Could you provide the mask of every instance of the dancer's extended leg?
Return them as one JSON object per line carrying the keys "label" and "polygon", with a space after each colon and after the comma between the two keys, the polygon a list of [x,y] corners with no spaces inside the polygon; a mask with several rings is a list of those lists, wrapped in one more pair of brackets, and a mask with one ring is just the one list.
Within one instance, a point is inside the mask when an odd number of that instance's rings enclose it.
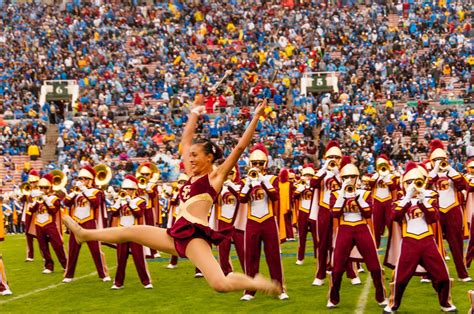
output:
{"label": "dancer's extended leg", "polygon": [[166,233],[166,229],[153,226],[141,225],[136,225],[128,227],[120,227],[100,229],[84,229],[77,224],[70,216],[64,215],[63,220],[70,231],[73,232],[78,242],[99,241],[111,243],[135,242],[150,248],[151,248],[174,255],[178,255],[175,249],[174,240]]}
{"label": "dancer's extended leg", "polygon": [[197,238],[188,243],[186,250],[186,256],[192,261],[194,265],[200,269],[208,283],[213,289],[219,292],[223,292],[247,290],[255,290],[263,292],[267,294],[276,295],[281,294],[281,288],[278,282],[268,280],[259,274],[254,278],[245,275],[240,273],[233,273],[225,276],[220,266],[215,258],[209,245],[204,239]]}

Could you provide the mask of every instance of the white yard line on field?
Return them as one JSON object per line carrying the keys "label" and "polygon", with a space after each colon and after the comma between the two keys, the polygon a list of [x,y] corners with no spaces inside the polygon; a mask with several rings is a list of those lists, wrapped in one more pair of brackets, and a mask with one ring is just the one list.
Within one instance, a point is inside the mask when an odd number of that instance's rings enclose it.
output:
{"label": "white yard line on field", "polygon": [[355,314],[362,314],[365,312],[365,308],[367,303],[369,293],[371,286],[372,281],[370,276],[371,275],[367,276],[366,281],[364,285],[363,290],[358,300],[357,305],[355,312]]}
{"label": "white yard line on field", "polygon": [[[4,300],[0,300],[0,305],[28,297],[35,294],[48,290],[67,285],[71,285],[73,283],[64,283],[60,283],[51,285],[41,288],[10,298]],[[75,278],[73,278],[73,282],[76,281],[89,277],[96,275],[97,275],[97,272],[91,272],[91,273]],[[110,270],[111,268],[115,268],[116,267],[112,267],[108,269]]]}

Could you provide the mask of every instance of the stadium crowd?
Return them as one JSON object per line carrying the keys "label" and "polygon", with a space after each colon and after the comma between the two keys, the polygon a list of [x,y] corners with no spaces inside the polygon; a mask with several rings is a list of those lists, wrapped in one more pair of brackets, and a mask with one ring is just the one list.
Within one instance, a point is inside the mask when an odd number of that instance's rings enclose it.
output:
{"label": "stadium crowd", "polygon": [[[0,39],[2,49],[0,85],[1,111],[6,119],[31,117],[46,122],[59,123],[58,156],[57,166],[77,170],[86,159],[93,163],[114,160],[114,169],[131,157],[152,157],[168,161],[164,168],[172,168],[178,156],[178,148],[174,140],[179,137],[186,119],[188,102],[200,91],[207,95],[206,106],[210,114],[203,117],[201,136],[217,139],[226,153],[245,128],[241,121],[247,118],[256,99],[265,97],[273,100],[274,110],[258,127],[259,136],[267,138],[269,151],[276,157],[272,164],[275,168],[287,167],[297,168],[309,160],[318,163],[327,140],[337,138],[370,172],[375,155],[385,151],[396,162],[423,158],[426,148],[425,141],[436,137],[450,142],[448,150],[456,166],[473,154],[470,142],[471,110],[458,112],[453,106],[438,112],[426,104],[429,99],[447,103],[449,98],[468,99],[471,94],[472,47],[467,39],[471,30],[468,8],[461,4],[442,7],[424,1],[411,6],[373,4],[369,7],[354,5],[343,6],[303,4],[290,8],[268,2],[244,2],[235,7],[235,2],[206,1],[203,5],[177,1],[147,6],[122,3],[109,4],[101,1],[66,4],[64,15],[57,14],[60,8],[38,5],[33,9],[24,5],[6,6],[2,13],[3,30]],[[40,109],[38,97],[42,82],[47,79],[76,79],[81,89],[79,100],[65,113],[58,103],[48,102]],[[339,92],[326,95],[301,95],[299,80],[306,71],[338,71]],[[9,154],[23,154],[32,141],[41,142],[42,131],[24,134],[19,127],[1,126]],[[213,94],[210,88],[223,77],[226,69],[233,72]],[[394,110],[397,105],[414,99],[418,106]],[[390,25],[388,16],[391,12],[400,15],[399,25]],[[462,88],[459,94],[442,94],[441,90],[453,90],[453,83]],[[117,114],[129,110],[129,119],[118,119]],[[407,136],[408,140],[392,135],[397,131]],[[172,178],[176,178],[178,170],[170,170]],[[43,123],[32,120],[33,128]],[[423,117],[426,126],[417,117]]]}

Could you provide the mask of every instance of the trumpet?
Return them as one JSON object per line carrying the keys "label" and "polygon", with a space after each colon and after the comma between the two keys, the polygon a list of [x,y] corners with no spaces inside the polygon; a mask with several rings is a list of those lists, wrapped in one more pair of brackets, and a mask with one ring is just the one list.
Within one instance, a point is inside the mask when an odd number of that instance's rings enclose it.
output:
{"label": "trumpet", "polygon": [[389,168],[384,164],[385,165],[381,165],[378,169],[378,172],[380,176],[385,176],[389,174],[390,172]]}
{"label": "trumpet", "polygon": [[247,175],[248,175],[249,178],[254,180],[258,178],[259,176],[259,169],[257,168],[250,168]]}
{"label": "trumpet", "polygon": [[77,193],[81,192],[81,190],[79,186],[76,185],[72,187],[71,190],[73,192]]}
{"label": "trumpet", "polygon": [[337,168],[337,162],[333,159],[329,160],[328,161],[328,169],[331,170]]}
{"label": "trumpet", "polygon": [[417,179],[414,181],[414,185],[415,189],[419,191],[420,190],[424,188],[425,186],[425,181],[422,179]]}
{"label": "trumpet", "polygon": [[350,185],[346,186],[344,190],[345,192],[345,193],[349,194],[353,194],[355,191],[355,186],[353,185]]}
{"label": "trumpet", "polygon": [[33,202],[34,201],[40,204],[44,203],[44,198],[41,194],[40,196],[37,196],[33,198]]}
{"label": "trumpet", "polygon": [[120,190],[118,193],[118,198],[122,200],[127,198],[128,194],[125,190]]}
{"label": "trumpet", "polygon": [[25,182],[21,184],[19,188],[20,188],[20,192],[22,195],[29,196],[31,194],[32,188],[30,184],[27,182]]}
{"label": "trumpet", "polygon": [[137,178],[138,182],[138,188],[141,189],[146,189],[149,181],[148,180],[147,178],[143,176],[140,176]]}
{"label": "trumpet", "polygon": [[443,159],[440,163],[439,166],[440,170],[444,171],[449,165],[447,161]]}

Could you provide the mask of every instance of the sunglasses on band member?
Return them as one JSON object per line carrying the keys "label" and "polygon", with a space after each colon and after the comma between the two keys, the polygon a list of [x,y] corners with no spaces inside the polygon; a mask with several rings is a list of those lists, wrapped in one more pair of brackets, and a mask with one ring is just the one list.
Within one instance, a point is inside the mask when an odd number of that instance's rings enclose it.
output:
{"label": "sunglasses on band member", "polygon": [[359,176],[355,175],[349,175],[341,177],[343,180],[346,179],[355,179]]}
{"label": "sunglasses on band member", "polygon": [[253,166],[263,166],[265,165],[265,161],[253,161],[251,162]]}
{"label": "sunglasses on band member", "polygon": [[79,177],[78,180],[82,181],[91,180],[92,180],[92,179],[85,177]]}
{"label": "sunglasses on band member", "polygon": [[42,190],[49,190],[50,188],[51,187],[39,186],[39,189]]}

